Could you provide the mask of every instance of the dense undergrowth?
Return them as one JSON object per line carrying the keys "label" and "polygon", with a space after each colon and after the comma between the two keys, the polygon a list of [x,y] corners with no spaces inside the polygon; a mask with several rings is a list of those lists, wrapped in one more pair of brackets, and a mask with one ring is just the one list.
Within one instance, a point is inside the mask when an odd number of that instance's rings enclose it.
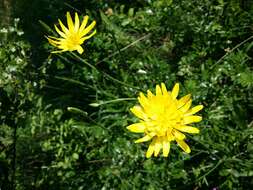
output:
{"label": "dense undergrowth", "polygon": [[[253,2],[244,0],[198,0],[116,1],[90,1],[80,0],[68,1],[56,0],[52,1],[46,0],[18,0],[13,6],[13,21],[9,26],[1,26],[0,59],[0,185],[1,189],[74,189],[185,189],[249,189],[253,184],[253,103],[252,99],[253,77],[252,69],[253,41]],[[170,90],[177,81],[182,85],[179,97],[191,92],[194,106],[202,102],[205,108],[202,112],[203,121],[195,125],[201,130],[200,134],[187,137],[192,150],[191,154],[182,153],[176,144],[172,145],[169,157],[145,158],[145,152],[149,143],[134,144],[134,140],[140,137],[126,131],[126,126],[137,121],[128,110],[138,102],[134,99],[140,91],[145,92],[161,82],[165,83]],[[53,25],[59,18],[64,20],[67,11],[88,15],[97,22],[97,34],[84,45],[85,49],[83,56],[73,52],[67,52],[60,54],[50,54],[53,48],[48,44],[44,35],[53,34]]]}

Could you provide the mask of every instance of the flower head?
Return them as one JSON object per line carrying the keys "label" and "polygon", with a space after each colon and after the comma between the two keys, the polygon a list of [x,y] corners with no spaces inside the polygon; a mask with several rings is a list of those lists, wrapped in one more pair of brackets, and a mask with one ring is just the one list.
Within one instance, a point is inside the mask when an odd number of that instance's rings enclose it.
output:
{"label": "flower head", "polygon": [[96,32],[96,30],[94,30],[91,34],[87,35],[94,27],[96,25],[96,21],[93,21],[90,25],[86,27],[88,20],[89,16],[85,16],[81,24],[80,26],[80,24],[79,17],[77,13],[75,13],[75,19],[74,24],[69,12],[68,11],[66,15],[67,19],[67,27],[64,25],[60,19],[58,20],[61,28],[60,30],[55,24],[54,26],[56,31],[61,37],[57,38],[51,36],[47,37],[49,43],[58,48],[62,50],[54,51],[53,52],[53,53],[57,53],[67,51],[73,51],[77,50],[79,52],[78,53],[82,54],[84,50],[81,46],[84,42],[86,40],[92,37]]}
{"label": "flower head", "polygon": [[144,133],[144,137],[141,138],[135,141],[135,143],[139,143],[148,141],[152,141],[146,153],[146,157],[149,158],[154,154],[155,158],[159,153],[162,148],[164,158],[168,156],[170,149],[170,142],[175,140],[180,147],[187,153],[191,151],[188,145],[184,141],[186,137],[182,132],[191,133],[199,133],[199,129],[187,125],[192,123],[201,121],[203,117],[194,115],[194,114],[204,108],[201,104],[190,109],[192,102],[190,94],[178,99],[177,98],[179,91],[179,83],[175,84],[171,92],[167,91],[166,87],[164,83],[159,86],[158,84],[156,87],[156,94],[154,95],[151,91],[147,90],[147,97],[142,93],[139,94],[138,100],[140,104],[135,106],[130,109],[132,113],[136,115],[140,120],[140,122],[128,126],[127,129],[132,132],[139,133]]}

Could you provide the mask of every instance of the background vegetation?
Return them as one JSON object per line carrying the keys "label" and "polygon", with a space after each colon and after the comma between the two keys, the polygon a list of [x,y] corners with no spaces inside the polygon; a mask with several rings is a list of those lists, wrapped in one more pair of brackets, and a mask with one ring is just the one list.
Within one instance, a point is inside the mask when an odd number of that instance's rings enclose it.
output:
{"label": "background vegetation", "polygon": [[[127,0],[116,1],[86,0],[2,0],[0,18],[0,154],[0,189],[32,190],[37,189],[58,190],[107,189],[175,189],[179,190],[192,189],[222,189],[245,190],[253,186],[253,74],[252,70],[253,40],[253,2],[249,0],[144,0],[131,1]],[[162,157],[146,159],[145,154],[148,144],[133,144],[133,140],[140,136],[126,131],[126,126],[137,120],[128,110],[137,100],[120,101],[121,98],[135,98],[139,91],[145,91],[164,81],[169,89],[178,81],[181,85],[180,96],[192,92],[195,105],[202,103],[205,107],[202,112],[203,120],[198,126],[202,132],[198,135],[188,137],[188,143],[193,151],[190,155],[183,153],[174,143],[169,158]],[[54,33],[51,29],[58,18],[65,20],[66,11],[77,12],[81,15],[88,15],[97,22],[97,34],[85,44],[85,52],[81,56],[75,53],[50,54],[52,48],[43,36]]]}

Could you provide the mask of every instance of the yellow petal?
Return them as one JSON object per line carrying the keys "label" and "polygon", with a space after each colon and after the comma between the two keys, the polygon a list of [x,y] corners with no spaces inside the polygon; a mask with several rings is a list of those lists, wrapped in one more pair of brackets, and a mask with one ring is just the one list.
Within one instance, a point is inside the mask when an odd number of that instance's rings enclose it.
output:
{"label": "yellow petal", "polygon": [[162,95],[162,91],[159,85],[156,85],[156,96],[161,95]]}
{"label": "yellow petal", "polygon": [[51,39],[50,37],[45,37],[47,38],[49,43],[54,46],[56,47],[61,43],[59,41]]}
{"label": "yellow petal", "polygon": [[182,140],[186,138],[184,134],[174,129],[173,132],[174,135],[176,139]]}
{"label": "yellow petal", "polygon": [[189,94],[184,96],[178,100],[178,107],[177,105],[178,109],[185,105],[190,99],[191,98],[191,94]]}
{"label": "yellow petal", "polygon": [[132,132],[137,133],[143,133],[146,127],[144,123],[137,123],[130,125],[126,128]]}
{"label": "yellow petal", "polygon": [[66,38],[66,34],[59,30],[59,28],[55,25],[54,24],[55,29],[59,35],[63,37],[64,38]]}
{"label": "yellow petal", "polygon": [[145,120],[147,118],[146,114],[145,114],[140,106],[135,106],[131,108],[130,111],[139,118]]}
{"label": "yellow petal", "polygon": [[143,108],[147,105],[148,101],[148,100],[145,95],[141,92],[138,98],[139,103],[140,103]]}
{"label": "yellow petal", "polygon": [[96,30],[94,30],[91,34],[82,38],[81,39],[81,43],[82,43],[86,40],[90,38],[94,35],[96,34]]}
{"label": "yellow petal", "polygon": [[58,38],[53,36],[49,36],[45,38],[55,39],[53,40],[58,40],[58,41],[63,39],[64,40],[63,38]]}
{"label": "yellow petal", "polygon": [[81,31],[80,32],[80,36],[82,37],[89,33],[94,27],[96,25],[96,21],[93,21],[89,26]]}
{"label": "yellow petal", "polygon": [[69,32],[69,31],[65,26],[59,18],[58,21],[61,27],[63,32],[66,34],[70,33]]}
{"label": "yellow petal", "polygon": [[150,158],[154,152],[155,148],[155,140],[153,140],[150,144],[146,153],[146,158]]}
{"label": "yellow petal", "polygon": [[196,106],[189,110],[185,115],[186,116],[192,115],[198,112],[203,109],[203,105],[199,105],[197,106]]}
{"label": "yellow petal", "polygon": [[188,111],[191,106],[192,102],[192,100],[189,100],[186,104],[179,109],[181,111],[184,113]]}
{"label": "yellow petal", "polygon": [[161,86],[163,95],[167,95],[168,93],[168,92],[164,83],[161,83]]}
{"label": "yellow petal", "polygon": [[75,13],[75,17],[74,30],[76,33],[78,31],[80,24],[79,17],[77,13]]}
{"label": "yellow petal", "polygon": [[68,11],[66,17],[67,15],[67,22],[69,30],[71,33],[74,29],[74,26],[73,21],[69,12]]}
{"label": "yellow petal", "polygon": [[80,45],[78,47],[77,45],[77,50],[79,54],[82,54],[84,50],[83,49]]}
{"label": "yellow petal", "polygon": [[152,139],[154,137],[150,135],[147,135],[141,138],[136,140],[135,143],[139,143],[148,141]]}
{"label": "yellow petal", "polygon": [[172,133],[169,131],[167,131],[167,136],[166,137],[167,139],[165,140],[171,141],[175,140],[174,134],[173,136]]}
{"label": "yellow petal", "polygon": [[69,50],[66,49],[63,49],[63,50],[52,51],[51,53],[61,53]]}
{"label": "yellow petal", "polygon": [[85,16],[79,29],[79,31],[83,31],[87,24],[88,20],[89,17],[87,16]]}
{"label": "yellow petal", "polygon": [[172,90],[171,97],[172,95],[172,99],[176,99],[177,95],[178,97],[179,89],[179,83],[176,83],[173,88]]}
{"label": "yellow petal", "polygon": [[154,96],[152,92],[149,90],[147,90],[147,95],[149,100],[150,99]]}
{"label": "yellow petal", "polygon": [[175,129],[179,130],[183,132],[192,133],[199,133],[200,132],[198,128],[187,126],[180,126]]}
{"label": "yellow petal", "polygon": [[180,140],[176,139],[176,140],[178,144],[183,150],[184,152],[189,153],[191,152],[191,150],[189,146],[182,140]]}
{"label": "yellow petal", "polygon": [[163,143],[163,155],[164,157],[168,157],[170,150],[170,141],[164,140]]}
{"label": "yellow petal", "polygon": [[185,125],[192,123],[199,122],[203,119],[202,118],[201,116],[186,116],[185,118],[184,116],[183,123]]}
{"label": "yellow petal", "polygon": [[154,156],[157,157],[159,153],[161,148],[162,148],[162,143],[160,139],[161,138],[157,138],[155,142]]}

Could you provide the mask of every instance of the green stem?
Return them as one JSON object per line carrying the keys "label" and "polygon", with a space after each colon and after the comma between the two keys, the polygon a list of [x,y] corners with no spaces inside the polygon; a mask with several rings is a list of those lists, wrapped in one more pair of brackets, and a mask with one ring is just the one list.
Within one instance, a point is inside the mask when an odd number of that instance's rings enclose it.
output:
{"label": "green stem", "polygon": [[206,173],[197,179],[196,181],[198,181],[206,177],[207,176],[217,168],[223,161],[222,159],[220,160],[219,160],[215,166]]}
{"label": "green stem", "polygon": [[71,83],[85,87],[92,88],[90,89],[96,90],[97,90],[97,89],[90,85],[88,85],[80,81],[73,79],[65,77],[58,76],[54,76],[55,79],[66,81],[70,83]]}
{"label": "green stem", "polygon": [[91,68],[96,71],[101,73],[106,77],[112,80],[113,80],[113,81],[125,86],[130,87],[135,89],[140,90],[139,88],[125,83],[121,81],[119,81],[119,80],[104,72],[99,70],[94,66],[88,62],[77,55],[75,53],[71,52],[70,53],[71,55],[77,59]]}
{"label": "green stem", "polygon": [[238,44],[229,51],[223,56],[215,63],[212,65],[210,69],[212,70],[213,68],[225,58],[236,49],[238,48],[253,38],[253,36],[250,36],[250,37],[243,41]]}
{"label": "green stem", "polygon": [[120,99],[116,99],[107,101],[103,101],[96,103],[92,103],[88,105],[95,107],[96,107],[107,104],[118,102],[123,101],[127,101],[136,100],[136,98],[118,98]]}

